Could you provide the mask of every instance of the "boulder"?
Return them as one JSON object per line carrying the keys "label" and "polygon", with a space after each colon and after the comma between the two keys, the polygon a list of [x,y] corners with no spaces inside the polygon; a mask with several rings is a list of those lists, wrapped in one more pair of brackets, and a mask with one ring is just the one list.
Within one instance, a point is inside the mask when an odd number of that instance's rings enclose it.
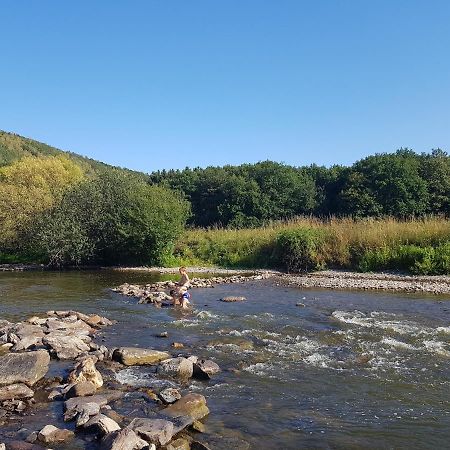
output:
{"label": "boulder", "polygon": [[29,387],[22,383],[17,383],[19,384],[14,384],[2,387],[0,387],[0,402],[7,400],[16,399],[25,399],[34,397],[34,392]]}
{"label": "boulder", "polygon": [[[137,450],[146,449],[149,447],[147,442],[141,439],[132,429],[127,428],[117,432],[109,433],[102,441],[101,446],[101,450]],[[157,450],[155,446],[153,446],[153,450]],[[152,450],[152,447],[149,448]]]}
{"label": "boulder", "polygon": [[86,358],[76,364],[74,370],[69,374],[68,379],[68,383],[73,384],[77,384],[81,383],[88,382],[92,383],[96,388],[103,386],[103,379],[101,374],[96,368],[94,359],[90,358]]}
{"label": "boulder", "polygon": [[162,361],[158,366],[157,371],[158,375],[167,376],[184,380],[191,378],[193,374],[193,365],[192,361],[182,357],[173,358]]}
{"label": "boulder", "polygon": [[167,404],[171,404],[178,400],[182,397],[181,393],[175,388],[168,387],[168,388],[162,390],[159,394],[159,396],[163,402]]}
{"label": "boulder", "polygon": [[193,369],[193,376],[200,379],[209,379],[211,375],[213,375],[221,371],[220,367],[216,363],[211,360],[198,359],[194,364]]}
{"label": "boulder", "polygon": [[44,377],[48,370],[50,361],[50,357],[47,351],[43,350],[39,350],[37,351],[22,353],[12,353],[4,355],[0,357],[0,386],[18,383],[24,383],[29,386],[33,385],[39,380]]}
{"label": "boulder", "polygon": [[63,360],[76,358],[82,354],[90,351],[90,346],[88,345],[91,340],[89,336],[83,333],[77,334],[68,330],[56,330],[43,337],[43,344],[47,346],[56,354],[57,358]]}
{"label": "boulder", "polygon": [[[93,383],[89,381],[85,381],[72,385],[65,395],[66,398],[69,399],[75,397],[81,397],[90,396],[95,394],[97,390],[97,386]],[[50,400],[50,395],[49,398]]]}
{"label": "boulder", "polygon": [[98,415],[91,417],[88,422],[82,427],[88,431],[92,431],[98,434],[102,437],[110,433],[121,430],[120,426],[113,420],[105,415],[99,413]]}
{"label": "boulder", "polygon": [[169,353],[152,349],[139,348],[129,347],[122,347],[115,350],[113,354],[113,360],[117,361],[123,364],[128,366],[137,365],[153,365],[158,363],[161,361],[169,359],[171,356]]}
{"label": "boulder", "polygon": [[166,450],[190,450],[191,448],[190,443],[187,439],[181,438],[179,438],[172,441],[166,446]]}
{"label": "boulder", "polygon": [[60,443],[66,441],[74,436],[74,432],[70,430],[64,429],[60,429],[52,425],[47,425],[38,433],[38,441],[47,444],[51,444]]}
{"label": "boulder", "polygon": [[209,410],[207,406],[205,397],[203,395],[195,393],[189,393],[174,403],[165,408],[162,412],[164,415],[172,417],[181,417],[186,416],[190,417],[195,420],[201,419],[209,414]]}
{"label": "boulder", "polygon": [[170,420],[161,419],[134,418],[127,428],[132,429],[139,437],[150,443],[152,443],[158,446],[167,444],[172,438],[174,434],[174,425]]}
{"label": "boulder", "polygon": [[19,323],[14,327],[13,332],[9,334],[9,342],[13,343],[12,351],[22,351],[32,347],[42,346],[42,338],[44,337],[44,333],[41,327],[37,325],[33,325],[28,323]]}

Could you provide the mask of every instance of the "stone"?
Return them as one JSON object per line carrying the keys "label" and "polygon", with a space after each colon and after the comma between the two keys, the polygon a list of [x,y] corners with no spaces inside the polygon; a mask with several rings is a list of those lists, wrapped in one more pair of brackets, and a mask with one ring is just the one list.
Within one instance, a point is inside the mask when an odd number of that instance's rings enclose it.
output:
{"label": "stone", "polygon": [[191,378],[193,374],[193,365],[192,361],[182,357],[178,357],[165,360],[160,363],[157,368],[157,373],[160,375],[185,380]]}
{"label": "stone", "polygon": [[49,369],[50,357],[47,351],[43,350],[23,353],[10,353],[0,357],[0,386],[18,383],[23,383],[29,386],[33,385],[45,376]]}
{"label": "stone", "polygon": [[164,445],[171,441],[174,434],[174,425],[170,420],[160,419],[134,418],[127,428],[132,429],[139,437],[150,443],[158,445]]}
{"label": "stone", "polygon": [[200,379],[209,379],[211,375],[213,375],[221,371],[220,367],[216,363],[211,360],[197,359],[197,363],[194,363],[193,370],[193,376]]}
{"label": "stone", "polygon": [[14,344],[11,351],[22,351],[28,349],[32,347],[42,346],[42,338],[44,337],[44,333],[41,327],[37,325],[33,325],[28,323],[18,323],[14,328],[14,332],[10,334],[9,341]]}
{"label": "stone", "polygon": [[89,382],[93,384],[96,388],[100,388],[103,384],[103,380],[102,376],[95,366],[95,361],[91,358],[86,358],[76,364],[74,370],[69,374],[67,382],[71,384],[76,384],[85,382]]}
{"label": "stone", "polygon": [[162,338],[166,338],[168,337],[168,333],[169,332],[165,331],[160,333],[156,336]]}
{"label": "stone", "polygon": [[128,366],[137,365],[153,365],[158,363],[164,360],[171,358],[171,355],[169,353],[152,349],[139,348],[129,347],[122,347],[115,350],[113,354],[113,360],[121,363]]}
{"label": "stone", "polygon": [[72,385],[71,387],[67,392],[65,396],[68,399],[75,397],[81,397],[90,396],[95,394],[97,390],[97,386],[93,383],[89,381],[85,381]]}
{"label": "stone", "polygon": [[177,349],[184,348],[184,344],[182,344],[184,343],[174,342],[170,345],[174,348]]}
{"label": "stone", "polygon": [[246,300],[246,297],[240,296],[227,296],[220,299],[223,302],[241,302]]}
{"label": "stone", "polygon": [[52,425],[46,425],[38,434],[38,441],[47,444],[53,444],[63,442],[70,439],[74,436],[74,432],[70,430],[64,429],[60,429]]}
{"label": "stone", "polygon": [[17,383],[19,384],[14,384],[3,387],[0,387],[0,402],[7,400],[16,399],[25,399],[34,397],[34,392],[29,387],[22,383]]}
{"label": "stone", "polygon": [[188,416],[196,420],[202,419],[204,417],[209,414],[209,410],[207,406],[205,397],[203,395],[195,393],[189,393],[174,403],[165,408],[162,412],[165,416],[176,417]]}
{"label": "stone", "polygon": [[1,443],[0,446],[0,450],[6,450],[6,447],[4,443]]}
{"label": "stone", "polygon": [[204,443],[197,441],[193,441],[191,444],[191,450],[212,450],[211,447],[210,447]]}
{"label": "stone", "polygon": [[[137,450],[146,449],[149,447],[147,442],[140,438],[132,429],[127,428],[117,432],[109,433],[102,441],[101,446],[101,450]],[[153,446],[153,450],[157,450],[155,446]]]}
{"label": "stone", "polygon": [[190,450],[191,448],[190,443],[187,439],[181,438],[179,438],[172,441],[166,446],[166,450]]}
{"label": "stone", "polygon": [[192,424],[191,426],[193,430],[201,433],[205,433],[206,432],[206,428],[204,424],[201,422],[197,420],[195,420]]}
{"label": "stone", "polygon": [[101,436],[105,436],[107,434],[117,431],[121,430],[120,426],[113,420],[105,415],[99,414],[94,416],[90,418],[88,422],[82,426],[83,428],[89,431],[93,431]]}
{"label": "stone", "polygon": [[56,330],[43,337],[43,344],[50,348],[59,360],[75,359],[82,354],[90,351],[90,346],[88,345],[91,340],[89,336],[83,333],[79,334],[65,330]]}
{"label": "stone", "polygon": [[180,392],[177,389],[168,387],[170,388],[163,389],[159,394],[159,396],[163,402],[167,404],[171,404],[180,399],[182,396]]}

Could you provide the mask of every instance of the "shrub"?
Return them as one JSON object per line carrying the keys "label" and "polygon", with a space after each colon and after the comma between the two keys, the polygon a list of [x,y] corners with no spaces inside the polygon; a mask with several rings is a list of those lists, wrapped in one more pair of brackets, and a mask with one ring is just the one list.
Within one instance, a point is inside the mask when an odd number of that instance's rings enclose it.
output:
{"label": "shrub", "polygon": [[312,270],[319,270],[325,268],[325,258],[321,251],[325,242],[325,234],[322,230],[311,228],[302,228],[298,229],[283,231],[277,236],[276,243],[276,253],[281,266],[289,272],[295,272],[299,271],[304,272]]}

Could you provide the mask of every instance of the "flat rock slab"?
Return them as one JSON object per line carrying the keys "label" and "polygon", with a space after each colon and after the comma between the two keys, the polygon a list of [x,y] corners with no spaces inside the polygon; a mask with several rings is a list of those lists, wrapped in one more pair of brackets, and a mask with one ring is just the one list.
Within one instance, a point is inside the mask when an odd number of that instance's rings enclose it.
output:
{"label": "flat rock slab", "polygon": [[122,347],[115,350],[113,354],[113,360],[117,361],[123,364],[128,366],[139,365],[154,365],[164,360],[171,358],[171,356],[169,353],[152,349],[139,348],[129,347]]}
{"label": "flat rock slab", "polygon": [[91,417],[87,423],[83,426],[86,430],[93,431],[103,436],[116,431],[120,431],[121,427],[112,419],[102,414],[98,414],[98,415]]}
{"label": "flat rock slab", "polygon": [[0,388],[0,402],[7,400],[18,399],[25,399],[34,397],[34,392],[29,387],[22,383],[17,383],[19,384],[14,384],[6,386]]}
{"label": "flat rock slab", "polygon": [[209,414],[209,410],[207,406],[205,397],[203,395],[195,393],[189,393],[174,403],[170,405],[162,411],[162,414],[167,416],[174,417],[181,417],[186,416],[190,417],[195,420],[201,419],[202,418]]}
{"label": "flat rock slab", "polygon": [[33,385],[45,376],[49,369],[50,357],[47,351],[43,350],[24,353],[11,353],[0,357],[0,386],[8,385],[18,383],[23,383],[29,386]]}

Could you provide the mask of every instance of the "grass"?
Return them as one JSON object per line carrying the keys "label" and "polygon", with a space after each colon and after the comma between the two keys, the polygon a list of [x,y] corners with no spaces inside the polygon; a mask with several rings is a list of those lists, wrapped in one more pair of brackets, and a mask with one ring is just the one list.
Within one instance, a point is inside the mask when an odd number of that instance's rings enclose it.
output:
{"label": "grass", "polygon": [[431,217],[401,221],[390,218],[354,220],[349,218],[321,220],[316,218],[300,218],[290,221],[272,223],[262,228],[237,230],[221,229],[188,229],[175,245],[173,264],[218,266],[240,268],[280,268],[296,271],[306,268],[339,268],[366,271],[388,269],[406,270],[415,273],[449,273],[450,265],[446,262],[450,255],[450,222],[444,218]]}

